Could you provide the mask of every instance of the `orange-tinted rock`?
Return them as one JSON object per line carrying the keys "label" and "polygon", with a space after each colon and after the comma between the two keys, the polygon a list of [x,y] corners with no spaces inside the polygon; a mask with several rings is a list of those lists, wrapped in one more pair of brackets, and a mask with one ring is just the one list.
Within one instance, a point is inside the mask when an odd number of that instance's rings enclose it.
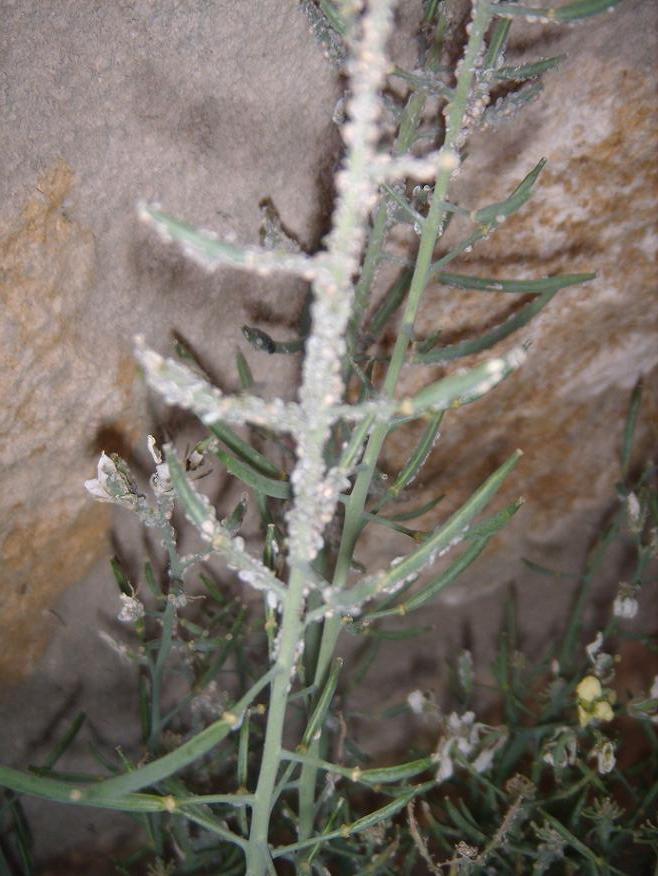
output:
{"label": "orange-tinted rock", "polygon": [[95,244],[93,234],[67,215],[64,205],[73,183],[73,172],[64,162],[58,162],[38,180],[35,193],[17,218],[1,231],[0,246],[2,319],[0,351],[0,370],[4,373],[0,391],[3,512],[0,528],[0,677],[11,677],[32,667],[54,618],[47,611],[64,588],[84,575],[103,546],[108,520],[106,510],[87,501],[81,486],[91,461],[89,425],[91,415],[84,401],[105,406],[107,418],[121,409],[130,421],[131,386],[136,371],[130,360],[110,361],[100,378],[95,372],[94,352],[79,329],[80,316],[95,281]]}

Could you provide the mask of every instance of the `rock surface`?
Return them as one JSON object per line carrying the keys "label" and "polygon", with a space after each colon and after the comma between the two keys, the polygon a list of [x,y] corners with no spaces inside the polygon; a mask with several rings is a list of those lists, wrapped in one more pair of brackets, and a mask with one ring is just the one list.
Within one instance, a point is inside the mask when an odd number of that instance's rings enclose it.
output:
{"label": "rock surface", "polygon": [[[170,211],[248,242],[258,239],[260,199],[271,197],[289,228],[307,245],[316,245],[327,210],[328,191],[338,138],[331,118],[337,93],[333,70],[319,51],[294,1],[266,0],[252,16],[236,3],[157,4],[144,0],[102,6],[72,2],[21,2],[3,4],[3,104],[0,250],[3,314],[0,325],[2,510],[0,529],[0,678],[8,679],[32,669],[55,622],[48,611],[59,593],[83,576],[106,546],[110,517],[84,493],[82,482],[92,476],[100,449],[132,455],[136,439],[147,431],[145,396],[131,354],[133,335],[143,331],[153,344],[168,345],[171,331],[180,332],[225,387],[236,388],[234,359],[241,324],[294,320],[304,291],[284,279],[273,284],[232,271],[210,278],[142,232],[135,217],[136,200],[159,198]],[[290,360],[256,363],[272,392],[283,392],[293,383]]]}
{"label": "rock surface", "polygon": [[[192,346],[221,386],[236,388],[234,355],[243,321],[282,335],[292,332],[304,291],[290,282],[259,279],[228,271],[209,277],[143,232],[133,216],[137,198],[158,199],[173,213],[246,242],[257,240],[260,199],[270,196],[288,227],[312,250],[322,236],[330,203],[330,176],[339,145],[331,115],[339,92],[334,72],[318,51],[294,0],[262,0],[256,14],[233,2],[170,4],[133,0],[104,5],[24,0],[4,4],[1,214],[1,387],[0,685],[37,667],[24,686],[8,688],[2,709],[2,762],[39,761],[64,715],[84,706],[95,731],[108,741],[134,742],[132,677],[97,640],[97,628],[110,626],[118,607],[105,560],[110,517],[82,491],[101,449],[123,453],[138,464],[146,457],[134,447],[149,425],[149,408],[130,353],[133,334],[144,331],[150,343],[165,350],[175,330]],[[522,572],[521,556],[567,570],[579,569],[590,538],[609,509],[621,432],[631,386],[644,373],[647,388],[638,459],[655,447],[658,429],[656,264],[655,69],[657,10],[650,0],[630,0],[613,15],[564,31],[519,25],[514,57],[568,54],[568,60],[547,79],[545,92],[522,118],[475,136],[454,194],[468,206],[491,202],[507,193],[542,155],[549,159],[534,200],[454,270],[497,277],[537,277],[559,272],[598,271],[596,282],[561,291],[532,327],[517,337],[534,341],[524,369],[475,406],[450,413],[421,483],[429,490],[448,493],[441,515],[467,495],[518,445],[526,455],[502,497],[526,496],[526,507],[459,588],[428,616],[437,633],[412,652],[393,651],[370,686],[380,700],[413,687],[438,687],[441,664],[469,635],[478,661],[486,660],[501,611],[500,585],[525,584],[518,597],[529,641],[544,642],[568,602],[570,590],[551,590]],[[419,334],[440,329],[453,342],[498,323],[522,303],[494,293],[468,293],[433,287],[419,323]],[[113,817],[65,810],[30,803],[42,855],[124,830]],[[290,394],[296,365],[286,358],[251,357],[256,377],[272,393]],[[410,443],[393,438],[386,452],[391,471],[405,459]],[[388,539],[367,548],[383,564],[399,552]],[[391,744],[384,733],[374,740],[365,729],[363,743],[374,751]],[[404,389],[417,388],[422,374],[407,370]],[[610,569],[601,585],[614,587],[618,568]]]}

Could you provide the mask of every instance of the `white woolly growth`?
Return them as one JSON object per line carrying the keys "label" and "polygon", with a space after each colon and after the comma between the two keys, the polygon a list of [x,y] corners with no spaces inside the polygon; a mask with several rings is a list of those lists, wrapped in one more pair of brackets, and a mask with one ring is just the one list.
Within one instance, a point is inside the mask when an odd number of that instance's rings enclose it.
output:
{"label": "white woolly growth", "polygon": [[147,348],[143,337],[138,335],[135,339],[135,356],[143,367],[149,385],[162,396],[166,402],[192,411],[208,426],[220,421],[237,424],[251,423],[284,431],[297,431],[300,421],[297,406],[286,403],[279,399],[267,402],[253,395],[227,396],[190,368],[170,358],[166,358]]}

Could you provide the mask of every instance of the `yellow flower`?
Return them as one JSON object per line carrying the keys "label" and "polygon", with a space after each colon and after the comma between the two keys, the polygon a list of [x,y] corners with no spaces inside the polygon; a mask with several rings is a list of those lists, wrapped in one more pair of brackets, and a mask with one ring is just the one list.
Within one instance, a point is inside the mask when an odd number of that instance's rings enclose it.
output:
{"label": "yellow flower", "polygon": [[578,699],[586,703],[592,703],[602,696],[602,689],[601,684],[598,678],[589,674],[583,678],[576,688]]}
{"label": "yellow flower", "polygon": [[609,702],[605,700],[603,700],[596,703],[593,716],[595,719],[608,722],[613,720],[614,714],[611,706]]}
{"label": "yellow flower", "polygon": [[584,727],[594,720],[610,722],[615,717],[611,705],[611,698],[603,691],[600,680],[596,676],[588,675],[581,680],[576,689],[578,704],[577,708],[579,724]]}

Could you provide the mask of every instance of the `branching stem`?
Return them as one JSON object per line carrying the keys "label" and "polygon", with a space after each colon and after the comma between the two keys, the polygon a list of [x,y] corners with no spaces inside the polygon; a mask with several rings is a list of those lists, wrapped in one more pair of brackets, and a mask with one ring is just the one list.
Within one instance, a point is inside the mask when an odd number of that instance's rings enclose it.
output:
{"label": "branching stem", "polygon": [[[442,203],[446,200],[450,180],[459,163],[458,152],[476,64],[484,45],[484,38],[492,15],[489,5],[483,2],[475,2],[469,38],[460,67],[454,99],[445,109],[446,135],[441,152],[443,157],[438,170],[429,212],[424,224],[414,271],[406,305],[384,384],[383,396],[393,397],[405,359],[421,299],[429,278],[433,252],[444,225],[447,213]],[[333,587],[346,587],[352,557],[361,528],[360,523],[374,473],[389,426],[385,423],[376,426],[369,438],[360,471],[346,507],[342,538],[334,574]],[[300,838],[305,839],[311,835],[313,826],[313,806],[317,769],[311,766],[304,766],[300,782]],[[341,627],[340,618],[331,618],[325,622],[316,666],[315,685],[320,690],[336,646]],[[318,743],[311,750],[311,755],[318,757]]]}

